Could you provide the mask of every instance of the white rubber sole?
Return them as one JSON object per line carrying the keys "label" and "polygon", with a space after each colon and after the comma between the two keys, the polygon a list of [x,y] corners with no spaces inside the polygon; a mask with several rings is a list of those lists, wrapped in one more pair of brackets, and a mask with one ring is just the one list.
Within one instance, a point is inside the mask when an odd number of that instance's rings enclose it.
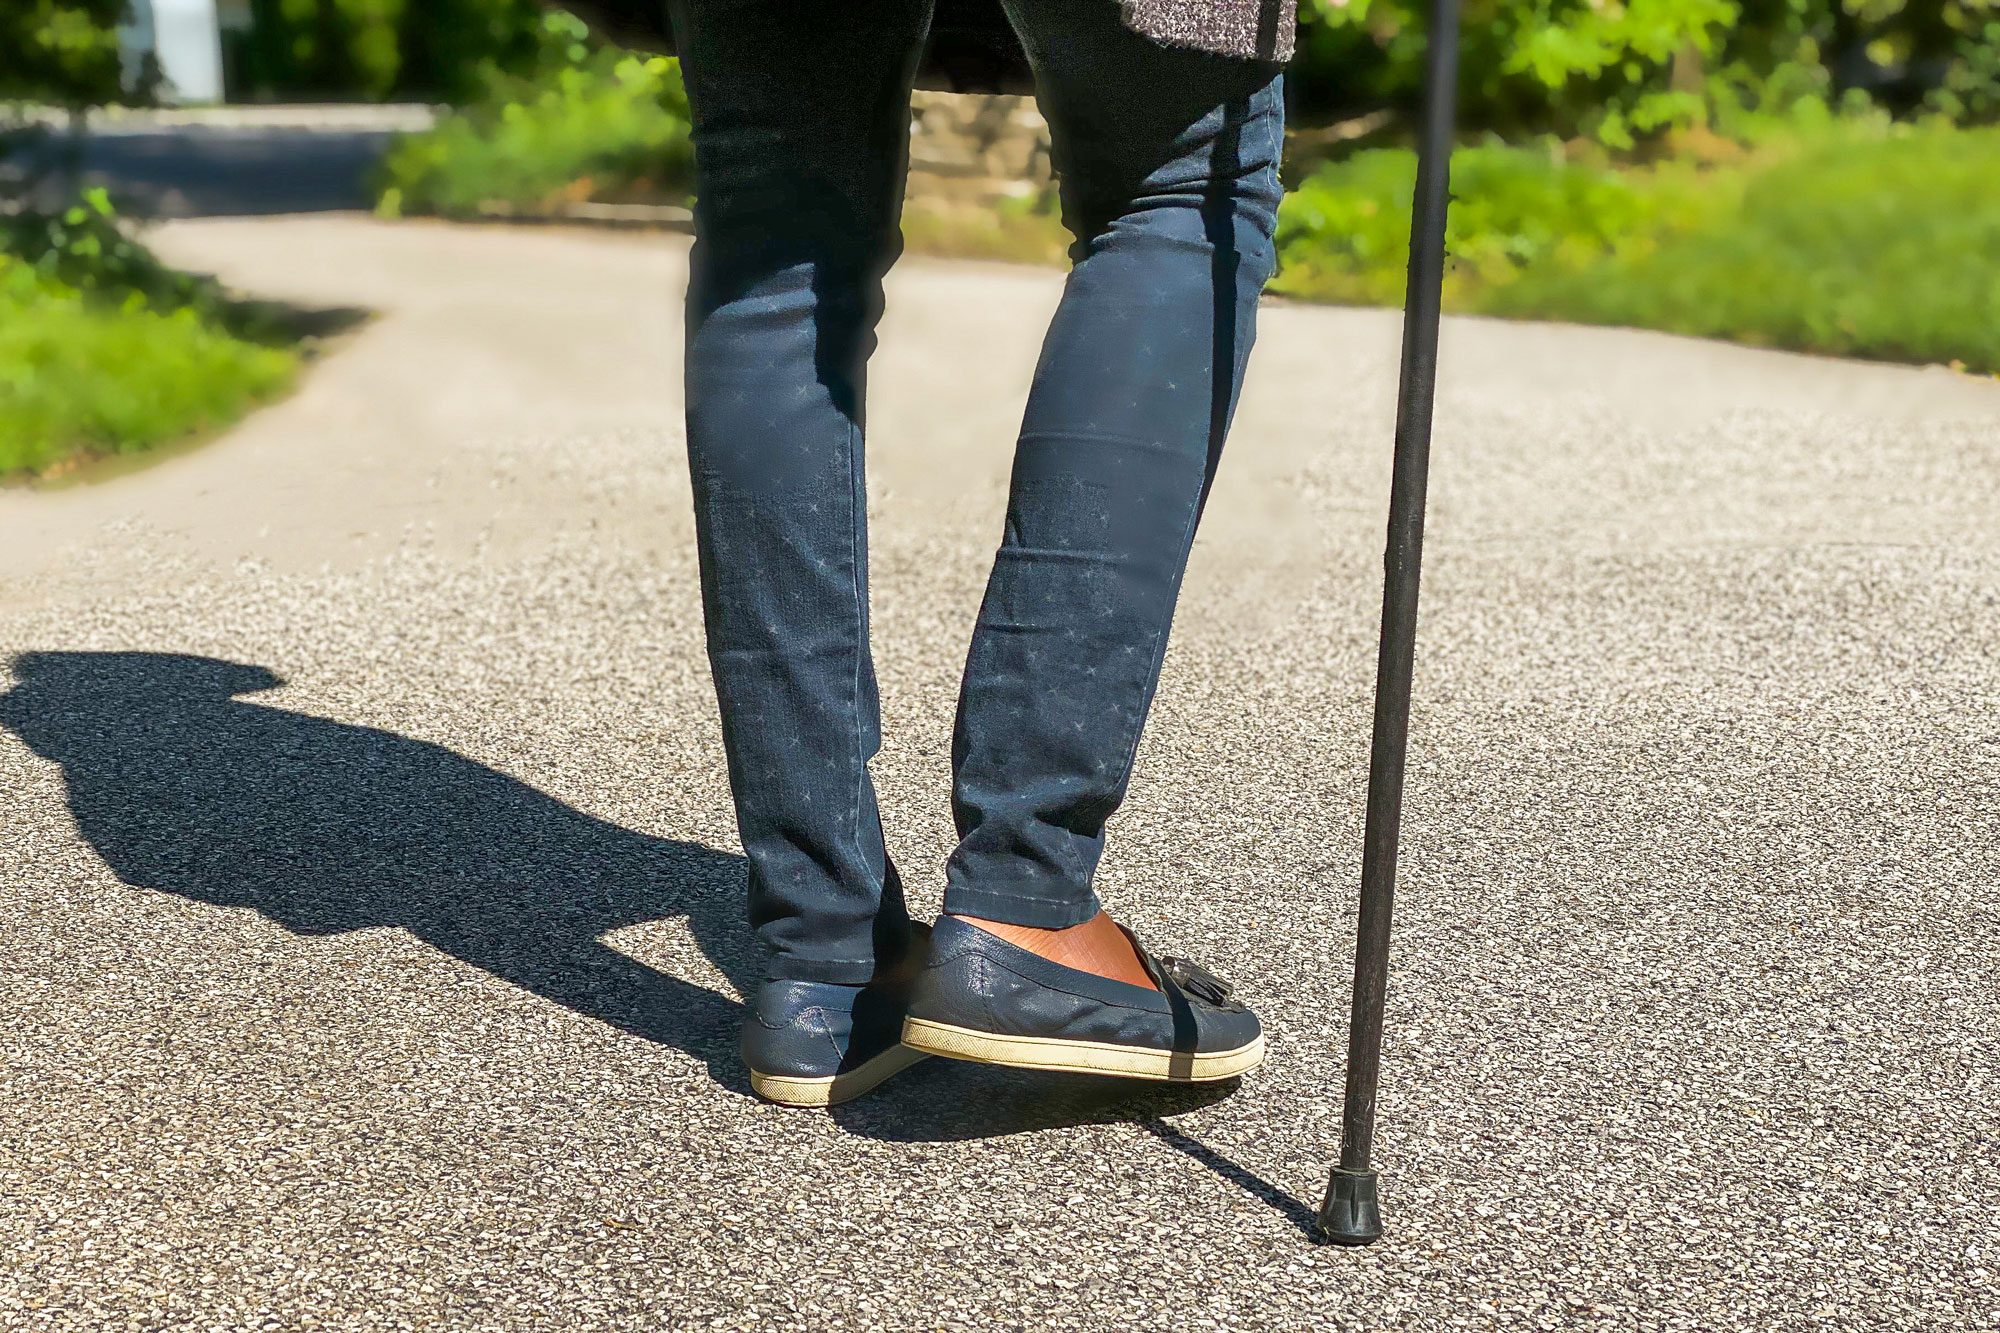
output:
{"label": "white rubber sole", "polygon": [[814,1078],[770,1075],[750,1070],[750,1081],[753,1092],[771,1102],[794,1107],[826,1107],[840,1104],[867,1093],[889,1078],[925,1058],[927,1053],[899,1045],[892,1046],[870,1061],[835,1076]]}
{"label": "white rubber sole", "polygon": [[904,1046],[929,1054],[966,1061],[1019,1068],[1095,1074],[1177,1083],[1205,1083],[1237,1077],[1263,1065],[1266,1045],[1262,1034],[1242,1047],[1223,1051],[1191,1053],[1069,1039],[1001,1035],[913,1017],[906,1019],[903,1035]]}

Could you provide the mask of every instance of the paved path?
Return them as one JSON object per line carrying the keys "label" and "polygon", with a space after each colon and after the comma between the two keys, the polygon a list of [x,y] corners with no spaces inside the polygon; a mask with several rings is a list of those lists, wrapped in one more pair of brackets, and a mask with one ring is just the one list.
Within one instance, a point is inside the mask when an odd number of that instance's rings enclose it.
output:
{"label": "paved path", "polygon": [[[120,209],[146,217],[281,214],[370,208],[375,194],[370,178],[399,133],[422,131],[436,120],[433,108],[417,104],[240,106],[173,109],[103,109],[90,116],[81,162],[85,183],[106,186]],[[60,206],[73,192],[59,174],[45,182],[44,206]],[[63,126],[60,115],[43,115],[44,124]]]}
{"label": "paved path", "polygon": [[[733,1062],[740,879],[700,642],[673,369],[683,251],[673,239],[386,225],[336,218],[175,224],[163,248],[263,292],[380,311],[284,402],[212,446],[92,489],[0,494],[0,644],[16,680],[0,712],[0,1328],[1274,1328],[1961,1329],[2000,1322],[2000,524],[2000,389],[1939,371],[1859,366],[1642,335],[1464,321],[1447,328],[1407,851],[1381,1131],[1392,1236],[1365,1254],[1314,1249],[1301,1232],[1334,1142],[1397,318],[1274,305],[1103,893],[1150,938],[1211,960],[1268,1014],[1274,1059],[1223,1101],[934,1064],[831,1118],[758,1106]],[[1009,436],[1058,279],[1043,272],[912,262],[896,275],[876,387],[871,489],[888,742],[878,767],[893,842],[919,902],[934,905],[946,826],[947,727],[964,637],[998,526]]]}

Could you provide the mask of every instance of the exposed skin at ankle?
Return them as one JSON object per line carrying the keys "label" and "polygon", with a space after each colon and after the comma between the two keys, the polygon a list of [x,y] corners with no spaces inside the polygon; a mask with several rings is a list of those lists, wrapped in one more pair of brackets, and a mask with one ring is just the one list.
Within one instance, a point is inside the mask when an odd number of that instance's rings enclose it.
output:
{"label": "exposed skin at ankle", "polygon": [[1130,941],[1107,914],[1101,911],[1085,923],[1062,929],[1040,929],[968,916],[957,918],[1045,959],[1078,970],[1148,989],[1158,989],[1141,965]]}

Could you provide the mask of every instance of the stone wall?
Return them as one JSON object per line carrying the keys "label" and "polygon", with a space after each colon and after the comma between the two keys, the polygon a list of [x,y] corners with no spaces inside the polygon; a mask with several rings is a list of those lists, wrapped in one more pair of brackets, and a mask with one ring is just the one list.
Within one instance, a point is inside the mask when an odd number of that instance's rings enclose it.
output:
{"label": "stone wall", "polygon": [[1032,193],[1046,187],[1052,178],[1047,126],[1032,97],[1011,95],[968,95],[919,90],[913,98],[910,193],[917,197],[981,200]]}

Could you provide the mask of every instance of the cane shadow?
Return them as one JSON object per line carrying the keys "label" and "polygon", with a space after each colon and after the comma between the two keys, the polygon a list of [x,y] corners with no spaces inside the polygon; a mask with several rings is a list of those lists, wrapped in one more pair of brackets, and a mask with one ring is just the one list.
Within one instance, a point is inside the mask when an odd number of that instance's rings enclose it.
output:
{"label": "cane shadow", "polygon": [[741,1003],[640,963],[603,942],[609,931],[683,915],[699,948],[742,994],[760,974],[742,920],[743,859],[704,846],[640,834],[583,813],[517,780],[432,743],[242,699],[284,683],[264,667],[169,654],[43,652],[14,659],[16,686],[0,697],[0,722],[64,772],[69,804],[82,835],[123,882],[216,906],[250,908],[301,937],[393,926],[505,982],[641,1037],[688,1051],[730,1089],[748,1091],[734,1048]]}
{"label": "cane shadow", "polygon": [[832,1118],[851,1134],[893,1143],[943,1143],[987,1139],[1089,1125],[1130,1124],[1279,1213],[1288,1223],[1309,1237],[1316,1235],[1313,1208],[1172,1124],[1170,1118],[1214,1106],[1236,1094],[1241,1080],[1210,1084],[1159,1084],[1079,1074],[1039,1073],[934,1058],[862,1099],[832,1108]]}

